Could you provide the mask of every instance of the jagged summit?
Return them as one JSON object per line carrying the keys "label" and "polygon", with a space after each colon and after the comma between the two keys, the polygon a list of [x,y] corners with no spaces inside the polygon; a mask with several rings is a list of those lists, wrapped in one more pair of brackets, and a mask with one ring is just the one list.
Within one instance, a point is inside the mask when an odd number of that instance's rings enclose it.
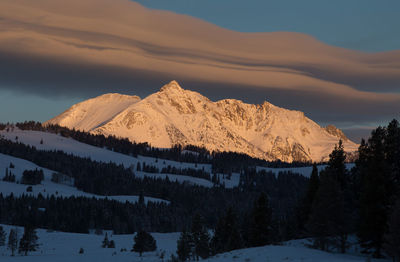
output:
{"label": "jagged summit", "polygon": [[95,100],[101,100],[99,99],[108,100],[117,100],[115,99],[122,100],[140,100],[140,97],[135,95],[128,95],[116,93],[108,93],[101,95],[95,98],[92,99]]}
{"label": "jagged summit", "polygon": [[162,87],[161,86],[160,92],[173,91],[177,91],[179,92],[184,91],[177,81],[173,80],[172,81]]}
{"label": "jagged summit", "polygon": [[248,104],[236,99],[225,99],[214,102],[196,92],[183,89],[175,80],[165,85],[157,92],[141,100],[137,97],[114,94],[108,94],[85,101],[74,106],[59,116],[47,122],[100,134],[126,137],[133,141],[140,142],[148,142],[153,146],[165,148],[178,144],[190,144],[204,147],[212,151],[233,151],[268,160],[297,161],[317,161],[326,160],[339,139],[343,139],[345,151],[357,151],[357,145],[346,138],[342,131],[333,126],[321,127],[305,116],[303,112],[280,108],[268,102],[258,105]]}

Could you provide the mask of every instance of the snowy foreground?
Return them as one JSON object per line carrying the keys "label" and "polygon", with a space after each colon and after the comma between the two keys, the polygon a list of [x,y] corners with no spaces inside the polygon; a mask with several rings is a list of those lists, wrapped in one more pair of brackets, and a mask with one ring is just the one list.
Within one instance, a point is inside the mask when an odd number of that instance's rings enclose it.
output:
{"label": "snowy foreground", "polygon": [[[116,248],[111,249],[101,248],[101,243],[105,235],[50,232],[41,229],[37,230],[40,246],[39,250],[31,253],[27,256],[20,256],[10,257],[10,251],[4,247],[0,247],[0,261],[38,261],[42,262],[75,261],[119,261],[123,262],[142,261],[146,262],[161,261],[168,261],[171,255],[176,253],[176,243],[180,233],[151,233],[157,242],[157,250],[153,252],[144,253],[142,258],[138,253],[130,252],[132,248],[134,235],[113,235],[109,233],[109,239],[115,241]],[[282,246],[268,246],[253,248],[243,249],[217,255],[203,261],[225,262],[232,261],[255,262],[293,261],[334,262],[348,262],[367,261],[366,257],[355,255],[346,255],[329,253],[316,250],[305,247],[297,243],[290,242]],[[7,234],[13,226],[3,226]],[[21,236],[23,232],[23,228],[19,228],[19,235]],[[78,253],[82,247],[84,251],[83,255]],[[370,260],[373,261],[389,261],[387,260]],[[161,254],[164,254],[164,259],[161,258]],[[121,249],[126,249],[126,251],[121,251]]]}

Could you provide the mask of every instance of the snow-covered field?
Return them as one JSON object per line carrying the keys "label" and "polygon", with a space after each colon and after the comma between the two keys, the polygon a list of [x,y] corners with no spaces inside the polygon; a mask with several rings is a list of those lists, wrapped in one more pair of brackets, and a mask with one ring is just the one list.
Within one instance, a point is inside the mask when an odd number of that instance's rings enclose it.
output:
{"label": "snow-covered field", "polygon": [[[13,192],[14,196],[19,196],[23,194],[28,195],[38,195],[39,193],[46,197],[48,195],[67,197],[74,196],[78,197],[80,196],[92,198],[93,197],[100,199],[106,198],[107,197],[83,192],[72,186],[52,182],[51,177],[54,171],[40,167],[31,162],[25,160],[2,154],[0,154],[0,192],[5,196],[9,195]],[[26,192],[28,185],[2,181],[3,177],[4,177],[6,168],[13,174],[16,176],[16,182],[21,179],[23,171],[26,170],[42,169],[44,173],[44,179],[41,184],[32,186],[32,192]],[[133,203],[138,201],[139,197],[137,196],[107,196],[108,199],[115,200],[123,202],[127,201]],[[145,197],[145,201],[160,202],[160,201],[168,203],[168,201],[149,197]],[[11,162],[15,167],[13,168],[9,168]]]}
{"label": "snow-covered field", "polygon": [[[40,246],[39,250],[31,253],[27,256],[22,256],[18,255],[14,257],[10,257],[10,251],[4,247],[0,247],[0,261],[38,261],[42,262],[81,261],[88,262],[99,261],[116,261],[120,262],[145,261],[162,261],[158,255],[165,251],[165,258],[170,257],[170,255],[176,251],[176,244],[179,237],[179,233],[151,233],[157,242],[157,250],[153,252],[145,253],[141,259],[138,253],[130,252],[134,243],[133,239],[135,235],[113,235],[108,231],[108,240],[114,240],[116,248],[100,248],[105,235],[68,233],[60,232],[48,232],[42,229],[38,229],[37,232],[39,238],[38,242]],[[7,236],[10,229],[16,227],[4,225]],[[23,233],[23,228],[18,228],[20,238]],[[84,249],[84,254],[79,254],[80,247]],[[121,249],[126,249],[126,251],[121,252]]]}
{"label": "snow-covered field", "polygon": [[[179,233],[152,233],[157,243],[157,250],[153,252],[144,253],[141,258],[138,253],[130,252],[132,248],[134,235],[113,235],[108,231],[109,240],[115,240],[116,248],[111,249],[101,248],[101,243],[105,235],[67,233],[59,232],[48,232],[39,228],[37,231],[39,239],[38,241],[41,245],[39,250],[31,253],[27,256],[20,256],[10,257],[10,251],[4,247],[0,247],[0,261],[20,261],[63,262],[72,261],[81,262],[101,261],[130,262],[134,261],[153,262],[167,261],[171,254],[175,254],[176,250],[176,244],[179,237]],[[366,257],[357,255],[339,254],[323,252],[302,246],[298,243],[294,245],[268,246],[237,250],[221,254],[204,260],[214,262],[229,262],[233,261],[254,262],[283,262],[287,261],[310,262],[360,262],[367,261]],[[4,225],[7,235],[10,229],[15,227]],[[19,228],[19,237],[21,237],[23,232],[23,228]],[[84,250],[84,254],[79,254],[80,247]],[[164,253],[164,261],[160,257],[160,253]],[[387,260],[370,260],[373,261],[389,261]],[[126,251],[121,251],[121,249],[126,249]]]}
{"label": "snow-covered field", "polygon": [[[280,246],[274,246],[267,246],[237,250],[217,255],[214,257],[206,260],[212,262],[229,262],[233,261],[254,262],[279,262],[283,261],[300,262],[348,262],[367,261],[367,258],[353,255],[330,253],[304,247]],[[372,261],[387,261],[385,260],[369,260]]]}

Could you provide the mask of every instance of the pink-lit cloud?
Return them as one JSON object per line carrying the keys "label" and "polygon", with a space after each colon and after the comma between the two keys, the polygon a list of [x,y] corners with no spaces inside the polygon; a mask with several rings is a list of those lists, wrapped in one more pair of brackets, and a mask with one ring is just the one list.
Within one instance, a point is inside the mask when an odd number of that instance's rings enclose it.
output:
{"label": "pink-lit cloud", "polygon": [[386,116],[398,114],[400,110],[400,51],[381,53],[364,53],[326,45],[307,35],[296,33],[241,33],[227,30],[194,18],[165,11],[151,10],[129,0],[1,0],[0,6],[0,85],[46,95],[56,95],[60,93],[83,94],[87,96],[100,90],[107,92],[142,92],[139,88],[149,88],[149,93],[160,86],[149,86],[175,79],[185,83],[184,88],[201,90],[209,94],[217,94],[249,100],[257,93],[275,103],[312,113],[318,118],[344,120],[360,118],[378,121]]}

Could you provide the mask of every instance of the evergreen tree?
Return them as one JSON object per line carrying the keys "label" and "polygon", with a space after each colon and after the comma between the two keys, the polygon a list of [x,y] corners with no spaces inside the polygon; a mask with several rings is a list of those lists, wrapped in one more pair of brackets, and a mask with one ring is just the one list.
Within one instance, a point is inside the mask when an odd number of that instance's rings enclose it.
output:
{"label": "evergreen tree", "polygon": [[108,245],[107,248],[115,248],[115,244],[114,240],[110,240]]}
{"label": "evergreen tree", "polygon": [[313,203],[312,210],[307,226],[308,230],[314,238],[314,246],[323,250],[328,250],[332,245],[337,248],[343,253],[346,251],[348,235],[351,231],[352,227],[352,218],[348,202],[347,201],[351,196],[347,196],[348,176],[345,164],[346,157],[344,151],[341,139],[338,144],[334,149],[330,155],[330,159],[326,168],[321,174],[320,179],[320,184]]}
{"label": "evergreen tree", "polygon": [[200,256],[202,259],[208,258],[210,254],[210,250],[209,243],[210,237],[200,215],[196,214],[193,219],[191,230],[191,237],[193,242],[194,248],[194,256],[195,256],[197,261],[198,260]]}
{"label": "evergreen tree", "polygon": [[6,234],[2,226],[0,226],[0,246],[4,246],[6,243]]}
{"label": "evergreen tree", "polygon": [[11,229],[9,234],[8,241],[8,247],[11,251],[12,254],[10,255],[14,256],[16,251],[18,247],[18,230],[16,227],[15,229]]}
{"label": "evergreen tree", "polygon": [[180,261],[184,261],[188,260],[191,256],[192,253],[193,243],[191,236],[191,234],[185,230],[180,234],[180,236],[177,242],[177,254]]}
{"label": "evergreen tree", "polygon": [[385,235],[385,242],[384,246],[385,250],[389,256],[390,255],[393,259],[393,261],[400,261],[400,197],[397,201],[396,205],[394,206],[393,211],[390,217],[388,225],[388,230],[386,234]]}
{"label": "evergreen tree", "polygon": [[306,192],[301,202],[299,207],[297,209],[297,224],[299,236],[302,237],[306,235],[305,228],[305,226],[309,218],[312,208],[316,193],[318,191],[319,183],[319,178],[318,169],[316,163],[314,163],[313,166],[312,173],[311,173]]}
{"label": "evergreen tree", "polygon": [[106,232],[104,239],[103,239],[101,247],[104,248],[108,247],[109,245],[108,235]]}
{"label": "evergreen tree", "polygon": [[141,257],[143,252],[148,252],[156,250],[156,242],[154,238],[148,233],[142,230],[138,232],[134,239],[134,245],[132,251],[139,252]]}
{"label": "evergreen tree", "polygon": [[212,252],[213,254],[225,252],[229,251],[243,247],[242,239],[238,229],[237,220],[232,208],[231,207],[227,209],[225,216],[220,218],[214,231],[214,234],[211,243]]}
{"label": "evergreen tree", "polygon": [[365,162],[367,166],[363,168],[360,202],[360,208],[359,212],[360,219],[358,231],[358,237],[362,247],[364,248],[364,252],[368,253],[372,252],[374,257],[381,257],[381,251],[383,243],[383,238],[387,222],[388,203],[387,186],[389,183],[385,181],[388,179],[387,165],[385,159],[384,145],[385,133],[385,129],[380,127],[372,132],[372,136],[368,141],[368,146],[363,149],[367,152],[360,152],[360,155],[366,156]]}
{"label": "evergreen tree", "polygon": [[338,223],[343,212],[342,208],[339,204],[341,203],[340,198],[340,187],[338,182],[330,176],[329,176],[322,172],[320,179],[320,185],[318,190],[312,207],[312,211],[306,227],[311,236],[313,236],[313,246],[324,251],[328,251],[333,242],[333,238],[337,233]]}
{"label": "evergreen tree", "polygon": [[387,190],[389,191],[388,194],[392,196],[396,192],[400,192],[400,126],[398,121],[394,119],[388,124],[387,129],[386,136],[384,142],[387,164],[388,162],[388,168],[390,173],[388,181],[389,182]]}
{"label": "evergreen tree", "polygon": [[258,199],[254,204],[250,224],[250,233],[249,240],[251,246],[262,246],[267,244],[270,242],[270,238],[269,233],[270,235],[271,219],[271,210],[269,206],[267,197],[263,192]]}
{"label": "evergreen tree", "polygon": [[335,178],[339,183],[340,187],[343,189],[345,186],[347,178],[346,179],[347,172],[345,164],[346,156],[345,154],[342,140],[339,140],[339,142],[329,156],[328,167],[327,165],[326,171],[330,173],[331,175],[335,176]]}
{"label": "evergreen tree", "polygon": [[141,190],[139,196],[138,202],[139,206],[143,207],[145,206],[145,202],[143,190]]}
{"label": "evergreen tree", "polygon": [[22,254],[22,252],[25,256],[31,251],[36,251],[38,247],[39,246],[37,242],[38,238],[36,234],[36,232],[34,228],[30,226],[26,226],[25,228],[24,226],[24,233],[19,243],[19,247],[18,251]]}

